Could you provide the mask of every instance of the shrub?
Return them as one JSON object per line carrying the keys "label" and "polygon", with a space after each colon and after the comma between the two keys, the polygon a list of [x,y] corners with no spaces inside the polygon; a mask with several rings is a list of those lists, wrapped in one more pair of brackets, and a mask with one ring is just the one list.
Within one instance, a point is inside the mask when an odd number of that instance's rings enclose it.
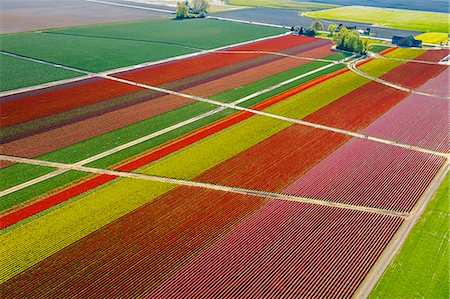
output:
{"label": "shrub", "polygon": [[321,22],[317,20],[313,22],[311,26],[311,28],[312,28],[316,31],[320,31],[324,30],[324,28]]}
{"label": "shrub", "polygon": [[315,36],[316,34],[316,30],[314,28],[310,27],[306,29],[303,34],[307,36]]}

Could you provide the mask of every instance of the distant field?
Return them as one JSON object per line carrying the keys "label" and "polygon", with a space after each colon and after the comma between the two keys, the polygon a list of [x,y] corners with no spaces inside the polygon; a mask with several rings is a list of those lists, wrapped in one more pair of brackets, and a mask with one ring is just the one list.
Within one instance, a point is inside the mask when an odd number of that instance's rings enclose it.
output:
{"label": "distant field", "polygon": [[[179,21],[164,19],[130,22],[78,27],[40,32],[34,32],[4,35],[0,36],[0,49],[14,53],[86,70],[96,72],[152,61],[195,52],[199,49],[209,49],[283,33],[282,29],[205,19],[197,20]],[[23,74],[24,78],[29,75]]]}
{"label": "distant field", "polygon": [[[424,11],[428,11],[441,12],[448,13],[449,8],[449,4],[447,0],[411,0],[407,1],[403,0],[392,0],[388,1],[384,0],[357,0],[358,5],[363,6],[380,7],[387,8],[404,9]],[[346,5],[355,5],[355,0],[311,0],[309,1],[316,2],[333,4]]]}
{"label": "distant field", "polygon": [[428,33],[424,33],[417,36],[416,37],[416,38],[421,40],[424,42],[429,43],[433,43],[438,44],[442,42],[445,43],[448,41],[448,35],[447,33],[429,32]]}
{"label": "distant field", "polygon": [[449,203],[448,199],[449,185],[449,177],[447,176],[434,197],[430,202],[426,210],[407,238],[402,248],[390,265],[371,294],[370,298],[449,298],[449,274],[448,270],[449,266],[449,248],[448,241],[449,219]]}
{"label": "distant field", "polygon": [[347,6],[333,9],[307,13],[308,16],[318,18],[348,21],[363,22],[376,24],[380,26],[393,28],[415,30],[429,32],[448,32],[448,15],[443,13],[426,12],[420,11],[404,10],[354,6]]}
{"label": "distant field", "polygon": [[309,2],[301,2],[293,0],[231,0],[230,3],[234,5],[239,5],[255,7],[279,8],[284,9],[294,9],[302,11],[314,11],[318,10],[335,8],[341,5],[319,3]]}
{"label": "distant field", "polygon": [[24,60],[22,59],[0,54],[0,92],[49,82],[71,78],[84,75],[80,73],[50,66],[31,61]]}

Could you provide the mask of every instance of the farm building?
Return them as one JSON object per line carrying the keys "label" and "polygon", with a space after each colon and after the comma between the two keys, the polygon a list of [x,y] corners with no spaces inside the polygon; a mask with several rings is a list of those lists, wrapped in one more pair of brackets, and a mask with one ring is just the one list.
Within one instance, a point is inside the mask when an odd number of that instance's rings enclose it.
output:
{"label": "farm building", "polygon": [[421,40],[417,40],[411,35],[409,35],[405,37],[397,36],[393,36],[392,39],[392,44],[402,47],[416,47],[421,48],[422,46],[422,42]]}

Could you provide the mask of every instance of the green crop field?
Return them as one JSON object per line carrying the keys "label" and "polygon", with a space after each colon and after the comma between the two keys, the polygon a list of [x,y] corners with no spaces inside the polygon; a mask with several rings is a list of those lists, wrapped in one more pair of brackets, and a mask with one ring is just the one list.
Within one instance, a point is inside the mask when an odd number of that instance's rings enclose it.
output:
{"label": "green crop field", "polygon": [[448,199],[449,189],[449,177],[447,176],[432,200],[429,203],[424,213],[412,230],[408,236],[403,246],[377,284],[369,298],[449,298],[449,244],[449,203]]}
{"label": "green crop field", "polygon": [[234,5],[239,5],[255,7],[279,8],[284,9],[295,9],[301,11],[313,11],[317,10],[334,8],[339,7],[339,5],[311,2],[302,2],[291,0],[231,0],[230,3]]}
{"label": "green crop field", "polygon": [[449,31],[448,14],[443,13],[427,12],[412,10],[404,10],[368,7],[352,6],[346,6],[333,9],[307,13],[309,17],[337,20],[371,23],[376,24],[380,26],[394,28],[414,30],[429,32],[442,32],[446,33]]}
{"label": "green crop field", "polygon": [[[154,19],[150,20],[108,24],[85,26],[39,32],[0,35],[0,49],[12,53],[43,60],[93,72],[98,72],[141,63],[160,60],[166,58],[195,52],[201,49],[209,49],[283,33],[282,29],[207,19],[187,20],[181,21],[166,19]],[[28,76],[25,71],[17,75]]]}
{"label": "green crop field", "polygon": [[71,78],[84,75],[81,73],[72,71],[43,64],[36,62],[25,60],[15,57],[0,54],[0,92],[45,83]]}

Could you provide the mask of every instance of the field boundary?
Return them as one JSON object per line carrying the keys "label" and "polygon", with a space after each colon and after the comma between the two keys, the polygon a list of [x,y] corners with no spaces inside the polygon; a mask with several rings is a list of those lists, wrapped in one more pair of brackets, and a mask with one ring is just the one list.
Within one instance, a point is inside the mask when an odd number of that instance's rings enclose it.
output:
{"label": "field boundary", "polygon": [[162,88],[127,80],[125,79],[114,77],[107,75],[103,75],[100,77],[107,79],[140,87],[156,91],[183,97],[194,100],[237,110],[250,112],[256,115],[260,115],[303,125],[316,128],[343,134],[349,136],[373,141],[399,147],[439,156],[448,158],[448,155],[443,153],[438,152],[403,143],[388,140],[364,134],[315,123],[283,116],[253,109],[239,106],[233,104],[225,103],[201,97],[187,94]]}
{"label": "field boundary", "polygon": [[70,164],[18,157],[6,155],[0,155],[0,160],[18,163],[23,163],[51,167],[55,167],[59,169],[73,170],[90,173],[118,177],[131,178],[155,181],[172,184],[196,187],[200,187],[222,191],[236,193],[259,196],[290,201],[294,201],[342,208],[395,216],[402,217],[408,217],[408,213],[362,206],[352,205],[304,197],[292,196],[279,193],[270,192],[222,185],[197,181],[180,179],[153,175],[122,171],[97,168],[82,166],[74,164]]}
{"label": "field boundary", "polygon": [[387,86],[393,88],[410,93],[429,97],[440,98],[446,100],[450,99],[450,96],[444,96],[431,94],[419,91],[415,89],[408,88],[397,84],[392,83],[374,76],[368,74],[362,71],[357,68],[358,63],[359,62],[356,61],[349,63],[348,62],[347,66],[351,71],[359,75],[376,82]]}
{"label": "field boundary", "polygon": [[416,204],[403,223],[380,256],[358,288],[353,296],[356,299],[364,299],[368,297],[396,255],[402,247],[407,237],[425,210],[429,202],[445,178],[449,171],[450,163],[447,161],[433,179],[424,193]]}
{"label": "field boundary", "polygon": [[[158,131],[121,145],[83,160],[74,164],[81,166],[95,161],[102,158],[151,139],[196,121],[217,113],[225,109],[225,107],[219,107],[215,109],[192,118],[173,125],[164,129]],[[289,79],[260,91],[254,93],[230,103],[232,105],[236,105],[276,89],[300,79],[321,71],[334,65],[331,62],[330,64],[298,76]],[[27,187],[31,185],[25,182],[4,190],[0,192],[0,197],[4,196]],[[29,182],[33,181],[35,184],[46,180],[61,174],[56,171],[44,175],[29,181]],[[295,88],[298,93],[299,87],[303,87],[303,89],[311,87],[310,81]],[[318,78],[324,78],[324,76],[322,76]],[[286,94],[289,90],[282,94]],[[333,73],[340,72],[338,71]],[[329,77],[325,78],[329,79]]]}

